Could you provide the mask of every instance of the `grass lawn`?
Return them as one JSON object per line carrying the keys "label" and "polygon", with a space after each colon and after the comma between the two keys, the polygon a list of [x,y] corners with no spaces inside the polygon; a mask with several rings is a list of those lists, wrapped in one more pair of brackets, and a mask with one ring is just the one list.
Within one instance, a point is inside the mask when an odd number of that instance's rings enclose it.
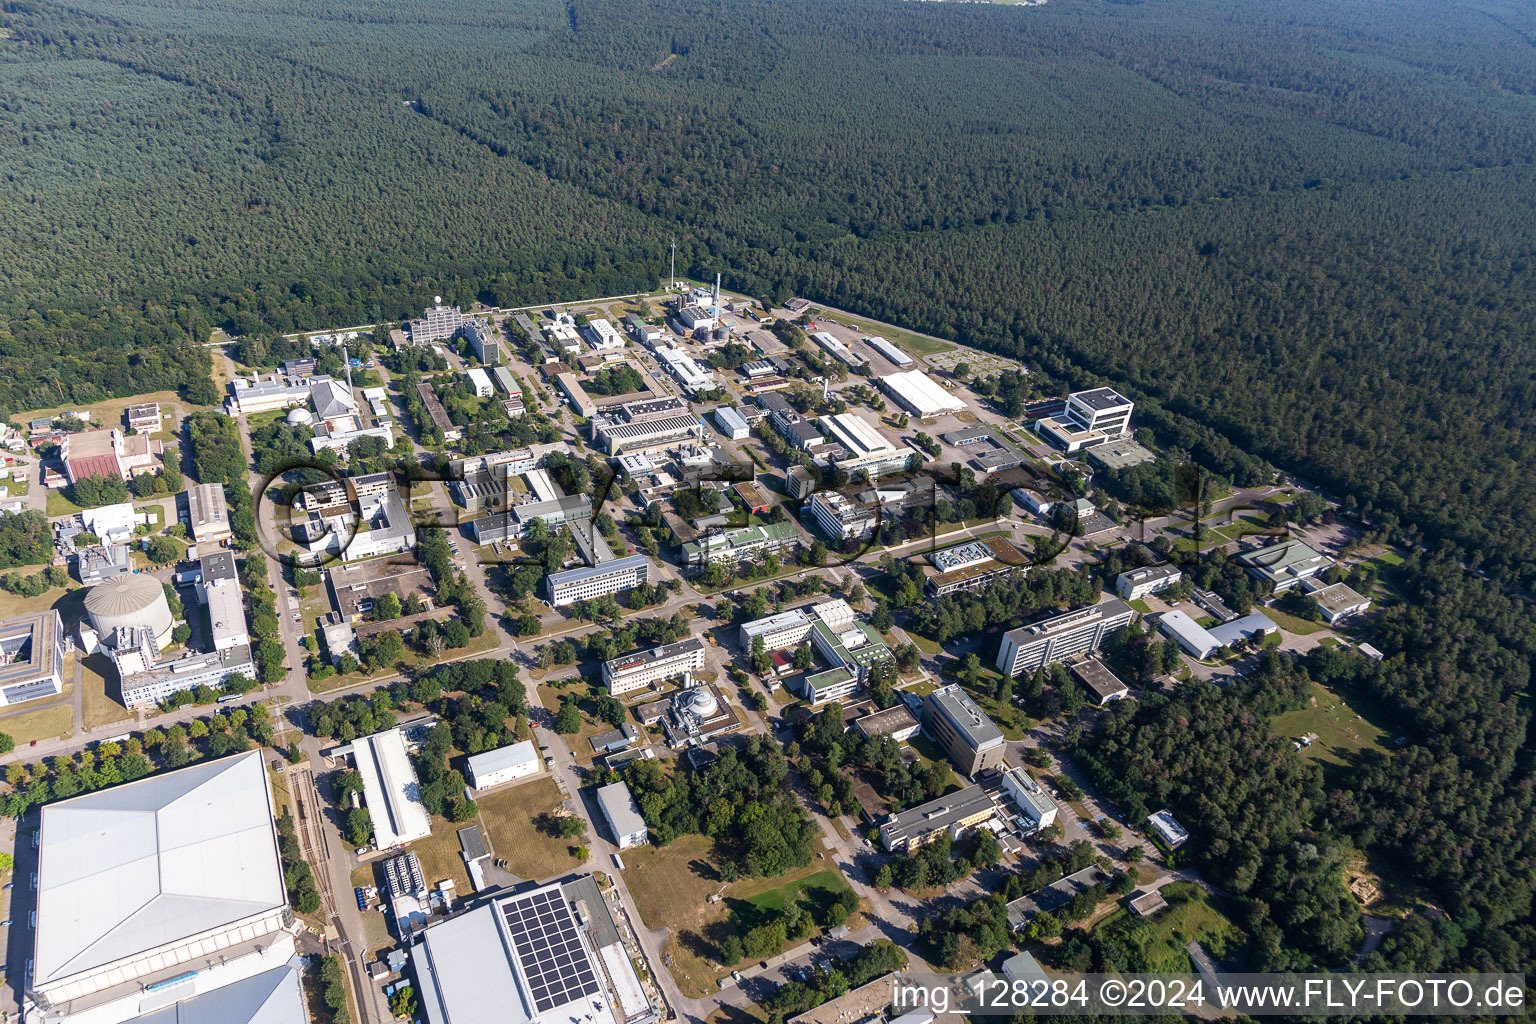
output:
{"label": "grass lawn", "polygon": [[69,404],[42,409],[14,413],[11,417],[13,422],[25,422],[33,418],[56,415],[68,411],[91,412],[94,426],[104,429],[114,427],[122,428],[124,411],[128,406],[153,402],[162,404],[183,402],[175,391],[159,391],[143,395],[110,399],[87,405]]}
{"label": "grass lawn", "polygon": [[1315,623],[1298,617],[1273,607],[1266,607],[1260,610],[1284,630],[1297,635],[1310,635],[1321,631],[1327,628],[1321,623]]}
{"label": "grass lawn", "polygon": [[841,325],[845,325],[875,336],[881,337],[908,351],[922,355],[931,355],[952,350],[956,347],[951,343],[932,338],[922,337],[890,325],[883,325],[839,311],[833,318]]}
{"label": "grass lawn", "polygon": [[1152,614],[1151,608],[1144,599],[1136,599],[1128,602],[1131,607],[1143,615],[1147,615]]}
{"label": "grass lawn", "polygon": [[1093,931],[1100,937],[1113,940],[1128,952],[1133,963],[1138,952],[1143,962],[1135,964],[1134,970],[1159,973],[1190,973],[1193,969],[1186,946],[1191,941],[1197,941],[1215,959],[1219,960],[1238,949],[1245,940],[1244,935],[1231,920],[1210,902],[1206,894],[1194,883],[1174,882],[1160,890],[1169,903],[1168,907],[1149,918],[1135,917],[1126,909],[1118,909],[1097,924]]}
{"label": "grass lawn", "polygon": [[453,879],[456,900],[466,898],[473,893],[456,833],[458,829],[469,823],[454,824],[443,818],[433,817],[432,822],[432,834],[427,838],[411,844],[410,849],[417,854],[421,864],[423,875],[429,889],[435,889],[440,879]]}
{"label": "grass lawn", "polygon": [[[66,702],[0,719],[0,731],[10,735],[18,747],[24,746],[35,740],[39,741],[69,734],[73,726],[73,708]],[[72,689],[72,683],[65,686],[66,693]]]}
{"label": "grass lawn", "polygon": [[[92,729],[109,723],[134,719],[134,714],[109,693],[117,688],[108,682],[103,670],[110,668],[110,661],[102,655],[92,655],[81,662],[83,693],[83,715],[85,729]],[[70,678],[73,668],[66,665],[66,678]]]}
{"label": "grass lawn", "polygon": [[[7,618],[42,611],[55,606],[66,593],[64,588],[52,588],[41,595],[29,598],[0,589],[0,618]],[[63,618],[67,630],[72,624],[68,610],[61,606],[60,613]],[[83,610],[77,606],[74,610],[74,617],[77,622]],[[78,601],[83,602],[83,587],[82,591]],[[70,586],[77,585],[71,580]]]}
{"label": "grass lawn", "polygon": [[598,695],[595,689],[579,676],[569,681],[566,686],[539,683],[537,688],[540,704],[553,714],[559,709],[563,695],[574,695],[581,710],[582,727],[577,733],[561,735],[571,752],[574,759],[582,763],[591,763],[597,756],[589,742],[590,738],[614,727],[590,714],[591,703],[589,699]]}
{"label": "grass lawn", "polygon": [[507,870],[525,879],[541,880],[574,870],[583,863],[571,850],[584,843],[583,838],[567,839],[549,835],[539,830],[535,823],[541,815],[556,811],[563,800],[554,779],[545,777],[476,798],[494,856],[508,860]]}
{"label": "grass lawn", "polygon": [[1388,748],[1383,739],[1385,731],[1377,722],[1383,721],[1380,710],[1362,698],[1353,698],[1353,704],[1347,702],[1337,693],[1319,684],[1313,683],[1308,708],[1282,714],[1272,719],[1270,724],[1276,733],[1298,740],[1306,734],[1316,734],[1317,738],[1311,745],[1301,751],[1302,756],[1315,761],[1347,766],[1353,762],[1355,753],[1371,747],[1386,753]]}
{"label": "grass lawn", "polygon": [[914,633],[909,630],[904,630],[914,645],[923,653],[931,655],[939,655],[943,653],[939,643],[919,634]]}
{"label": "grass lawn", "polygon": [[[625,880],[647,927],[670,927],[674,933],[662,949],[673,958],[670,969],[684,996],[703,999],[718,994],[717,980],[729,970],[705,958],[713,956],[731,910],[750,923],[754,915],[779,911],[790,901],[800,899],[810,903],[814,915],[821,919],[822,909],[847,885],[838,871],[819,860],[780,877],[768,879],[741,879],[726,886],[708,857],[712,841],[705,836],[683,836],[664,847],[644,847],[624,851]],[[706,898],[719,892],[723,901],[709,904]]]}
{"label": "grass lawn", "polygon": [[62,490],[56,489],[49,489],[46,498],[46,515],[50,518],[65,516],[81,511],[82,507],[69,500],[64,494]]}

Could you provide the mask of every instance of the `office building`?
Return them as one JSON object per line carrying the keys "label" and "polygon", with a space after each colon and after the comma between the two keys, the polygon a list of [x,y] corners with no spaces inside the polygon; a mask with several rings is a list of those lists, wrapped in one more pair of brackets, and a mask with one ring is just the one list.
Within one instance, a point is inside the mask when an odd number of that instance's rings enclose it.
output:
{"label": "office building", "polygon": [[351,753],[364,787],[364,800],[370,812],[376,848],[386,851],[425,838],[431,834],[430,817],[420,797],[421,787],[409,757],[403,732],[398,727],[357,739],[346,749]]}
{"label": "office building", "polygon": [[1316,579],[1309,579],[1303,582],[1307,592],[1317,602],[1320,612],[1329,624],[1333,624],[1351,616],[1363,613],[1370,608],[1371,601],[1343,583],[1324,585]]}
{"label": "office building", "polygon": [[959,791],[942,796],[888,817],[880,827],[882,845],[891,853],[905,853],[929,843],[947,832],[952,840],[993,817],[996,807],[992,799],[980,785],[973,785]]}
{"label": "office building", "polygon": [[648,828],[627,785],[621,781],[602,786],[596,790],[597,802],[614,842],[621,850],[649,843]]}
{"label": "office building", "polygon": [[1064,409],[1060,414],[1041,417],[1036,424],[1037,431],[1049,442],[1068,452],[1091,448],[1130,434],[1130,419],[1135,405],[1111,388],[1102,387],[1069,395]]}
{"label": "office building", "polygon": [[153,645],[148,630],[123,628],[105,639],[110,656],[119,674],[121,691],[125,706],[135,709],[156,706],[178,692],[191,692],[202,686],[221,691],[232,675],[254,680],[256,674],[249,646],[241,644],[204,652],[186,652],[171,660],[158,660],[159,648]]}
{"label": "office building", "polygon": [[51,609],[0,619],[0,706],[10,706],[34,699],[56,695],[62,692],[62,666],[64,658],[64,631],[58,610]]}
{"label": "office building", "polygon": [[44,806],[37,835],[36,910],[26,994],[34,1005],[29,1021],[113,1024],[130,1021],[304,1022],[295,951],[295,923],[284,884],[269,788],[260,752],[249,752],[200,764]]}
{"label": "office building", "polygon": [[1165,563],[1121,572],[1115,580],[1115,589],[1118,596],[1127,601],[1137,600],[1153,594],[1159,593],[1178,583],[1182,578],[1182,573],[1179,567]]}
{"label": "office building", "polygon": [[740,641],[744,650],[750,652],[754,638],[762,637],[767,652],[797,645],[806,639],[810,631],[813,619],[802,609],[790,609],[779,613],[742,624],[739,628]]}
{"label": "office building", "polygon": [[1267,616],[1256,611],[1249,614],[1209,628],[1209,633],[1221,646],[1232,647],[1239,643],[1279,632],[1279,626]]}
{"label": "office building", "polygon": [[1156,834],[1170,848],[1177,848],[1187,841],[1189,837],[1189,833],[1174,817],[1169,810],[1163,809],[1149,816],[1148,823]]}
{"label": "office building", "polygon": [[855,621],[840,629],[829,625],[826,621],[818,619],[812,622],[809,639],[813,647],[830,666],[850,668],[861,681],[871,666],[892,656],[890,649],[878,631],[866,621]]}
{"label": "office building", "polygon": [[636,422],[620,422],[599,418],[592,420],[593,441],[604,448],[610,456],[616,456],[632,452],[646,452],[668,447],[687,440],[698,441],[703,439],[703,423],[689,412],[679,415],[643,420]]}
{"label": "office building", "polygon": [[810,705],[818,707],[834,701],[843,701],[850,697],[858,690],[860,683],[860,674],[853,669],[845,666],[838,666],[821,672],[804,676],[798,684],[799,693]]}
{"label": "office building", "polygon": [[425,309],[421,318],[410,321],[409,325],[410,339],[413,344],[421,344],[452,339],[459,333],[465,322],[465,317],[457,307],[444,305],[439,295],[434,306]]}
{"label": "office building", "polygon": [[187,490],[190,534],[198,544],[215,543],[230,539],[233,535],[229,520],[229,515],[222,484],[197,484]]}
{"label": "office building", "polygon": [[891,707],[856,719],[852,727],[868,740],[884,735],[897,742],[904,742],[910,739],[920,731],[920,723],[918,719],[904,703],[898,703]]}
{"label": "office building", "polygon": [[445,440],[453,441],[462,438],[462,429],[452,423],[430,383],[422,380],[416,386],[418,394],[434,427],[441,433]]}
{"label": "office building", "polygon": [[695,636],[643,651],[632,652],[604,662],[601,671],[603,683],[611,695],[619,696],[645,688],[656,682],[680,676],[703,668],[705,661],[705,646],[703,641]]}
{"label": "office building", "polygon": [[466,765],[468,780],[473,789],[481,790],[535,774],[539,771],[540,757],[532,740],[524,740],[468,757]]}
{"label": "office building", "polygon": [[805,506],[810,512],[814,520],[824,533],[834,540],[862,539],[871,535],[877,527],[879,520],[879,506],[858,501],[838,491],[820,491],[813,494]]}
{"label": "office building", "polygon": [[1017,817],[1021,833],[1028,834],[1047,828],[1056,821],[1058,809],[1051,799],[1028,772],[1022,768],[1013,768],[1004,774],[1002,781],[1003,791],[1013,802],[1018,811]]}
{"label": "office building", "polygon": [[786,490],[790,497],[799,500],[809,497],[815,490],[816,484],[816,478],[807,468],[795,464],[787,469],[785,478]]}
{"label": "office building", "polygon": [[924,700],[923,724],[928,733],[944,748],[957,768],[965,775],[972,776],[982,771],[998,767],[1006,757],[1006,741],[1000,730],[959,685],[950,684],[932,692]]}
{"label": "office building", "polygon": [[930,418],[964,410],[964,403],[943,388],[921,371],[910,370],[884,376],[877,379],[881,387],[903,408],[912,414],[921,418]]}
{"label": "office building", "polygon": [[627,590],[647,581],[650,562],[644,554],[635,554],[614,559],[600,564],[553,573],[546,577],[546,585],[551,605],[558,607]]}
{"label": "office building", "polygon": [[501,362],[502,358],[501,343],[495,336],[492,328],[487,327],[474,320],[466,318],[459,333],[465,340],[470,351],[480,363],[488,366]]}
{"label": "office building", "polygon": [[1096,605],[1056,615],[1031,625],[1008,631],[1004,635],[996,662],[997,670],[1017,679],[1022,673],[1080,654],[1098,650],[1106,636],[1132,623],[1135,612],[1120,599],[1109,599]]}

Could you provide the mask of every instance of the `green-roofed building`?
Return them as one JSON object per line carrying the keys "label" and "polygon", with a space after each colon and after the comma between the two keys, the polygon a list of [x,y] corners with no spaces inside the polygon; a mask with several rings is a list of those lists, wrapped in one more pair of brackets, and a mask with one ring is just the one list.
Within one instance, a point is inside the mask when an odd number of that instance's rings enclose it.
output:
{"label": "green-roofed building", "polygon": [[682,547],[685,562],[692,564],[704,564],[712,562],[736,562],[778,551],[796,544],[797,536],[794,524],[785,522],[708,533],[695,542],[686,543]]}

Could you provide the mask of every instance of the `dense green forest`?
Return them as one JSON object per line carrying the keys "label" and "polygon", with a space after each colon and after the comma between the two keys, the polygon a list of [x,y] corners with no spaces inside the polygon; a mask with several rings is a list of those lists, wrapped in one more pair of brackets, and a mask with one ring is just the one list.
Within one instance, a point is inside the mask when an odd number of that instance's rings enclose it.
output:
{"label": "dense green forest", "polygon": [[17,410],[177,384],[202,368],[184,350],[216,325],[241,335],[403,317],[435,293],[504,305],[654,286],[670,238],[696,273],[723,269],[734,286],[765,296],[808,295],[1022,357],[1064,383],[1114,379],[1143,403],[1143,423],[1195,453],[1224,456],[1228,441],[1430,541],[1447,539],[1497,574],[1536,577],[1536,484],[1531,465],[1536,361],[1536,167],[1536,14],[1513,0],[1466,5],[1366,2],[1055,4],[1032,10],[857,0],[722,6],[697,0],[534,0],[509,8],[479,0],[421,7],[384,0],[334,0],[304,13],[273,1],[27,2],[0,14],[0,241],[6,252],[0,296],[0,407]]}

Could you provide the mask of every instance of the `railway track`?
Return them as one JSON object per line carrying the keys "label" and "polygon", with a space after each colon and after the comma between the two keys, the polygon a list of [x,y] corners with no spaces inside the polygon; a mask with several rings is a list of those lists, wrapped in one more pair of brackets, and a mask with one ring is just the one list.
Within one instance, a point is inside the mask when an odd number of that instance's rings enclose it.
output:
{"label": "railway track", "polygon": [[306,771],[304,784],[291,787],[303,855],[310,864],[325,912],[329,918],[336,919],[338,911],[329,870],[329,851],[320,817],[321,813],[313,786],[313,776]]}

